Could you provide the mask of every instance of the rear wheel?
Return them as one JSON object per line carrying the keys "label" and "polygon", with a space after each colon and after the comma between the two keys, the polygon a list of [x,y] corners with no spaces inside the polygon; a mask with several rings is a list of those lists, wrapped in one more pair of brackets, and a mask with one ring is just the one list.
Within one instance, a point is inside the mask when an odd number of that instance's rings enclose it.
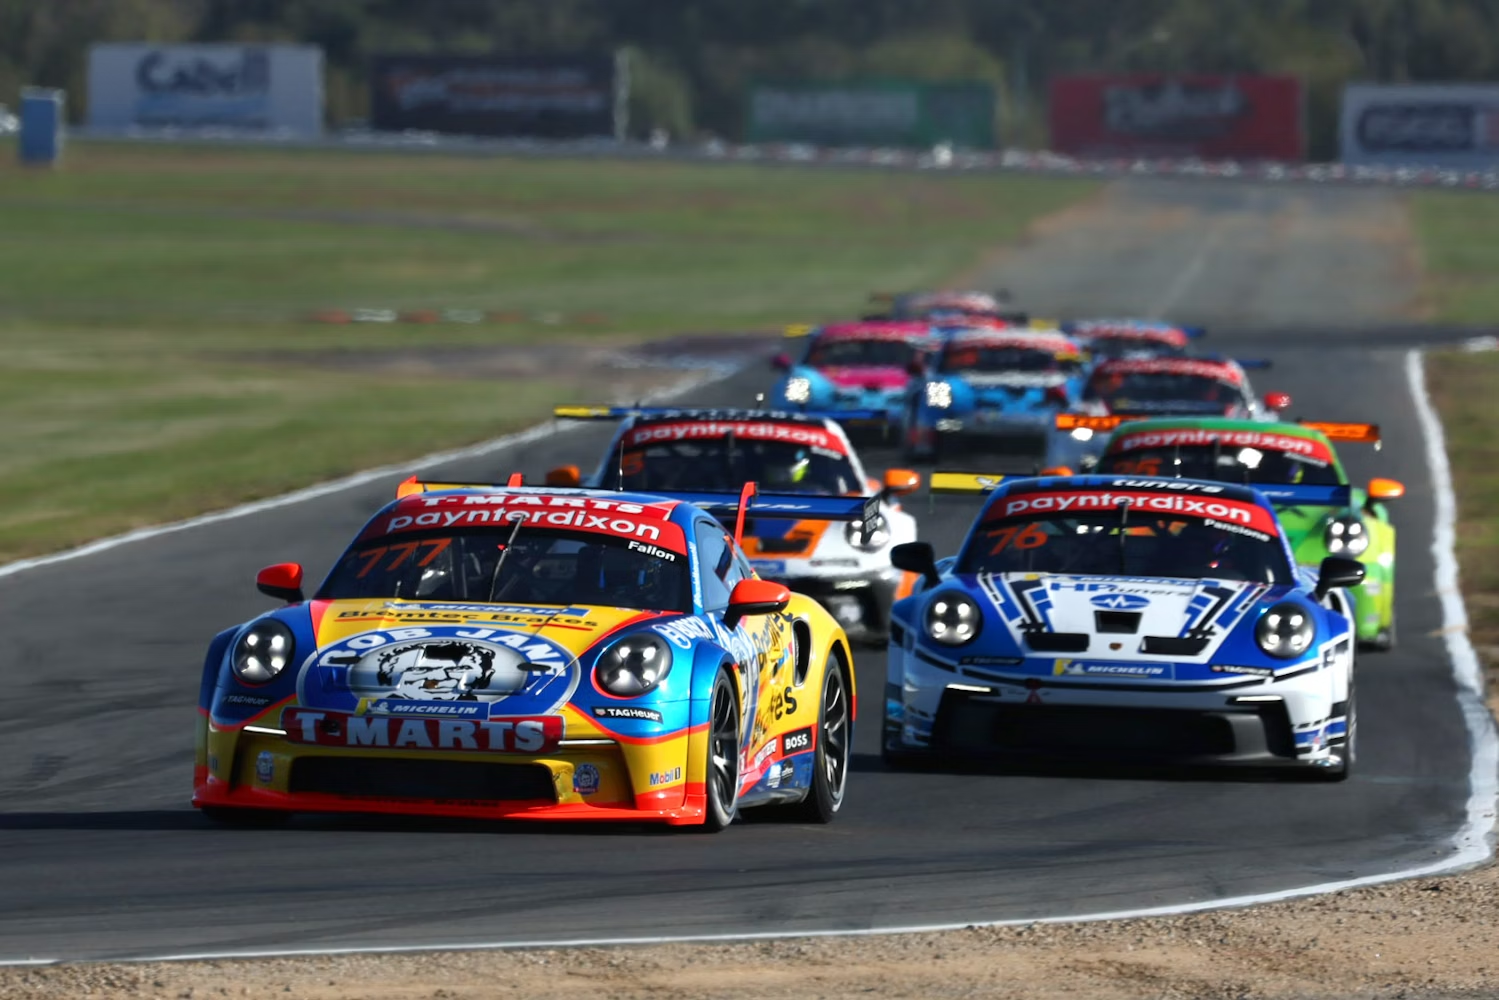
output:
{"label": "rear wheel", "polygon": [[737,813],[739,765],[740,724],[738,702],[732,679],[726,670],[720,670],[715,680],[710,701],[710,714],[705,793],[706,803],[703,827],[710,832],[720,831],[732,823]]}
{"label": "rear wheel", "polygon": [[843,802],[852,746],[852,703],[846,676],[837,659],[830,658],[825,670],[812,782],[803,801],[785,807],[781,815],[788,820],[815,823],[830,823]]}

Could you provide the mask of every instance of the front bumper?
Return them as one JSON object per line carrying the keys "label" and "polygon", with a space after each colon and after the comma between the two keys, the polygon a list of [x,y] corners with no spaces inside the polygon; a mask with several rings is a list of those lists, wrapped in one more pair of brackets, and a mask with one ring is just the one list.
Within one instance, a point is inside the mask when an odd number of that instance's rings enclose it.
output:
{"label": "front bumper", "polygon": [[1100,681],[1084,683],[1037,677],[1005,677],[992,668],[947,668],[893,644],[886,693],[884,744],[893,753],[962,759],[1044,759],[1095,763],[1112,762],[1233,765],[1261,767],[1322,767],[1332,763],[1347,726],[1331,699],[1331,685],[1323,670],[1282,682],[1247,681],[1224,686],[1180,685]]}
{"label": "front bumper", "polygon": [[545,755],[334,748],[301,744],[271,732],[207,725],[205,754],[195,769],[193,805],[299,812],[371,813],[488,819],[646,821],[682,824],[701,823],[706,805],[704,774],[688,762],[706,760],[706,731],[678,733],[655,742],[627,742],[601,738],[570,741]]}

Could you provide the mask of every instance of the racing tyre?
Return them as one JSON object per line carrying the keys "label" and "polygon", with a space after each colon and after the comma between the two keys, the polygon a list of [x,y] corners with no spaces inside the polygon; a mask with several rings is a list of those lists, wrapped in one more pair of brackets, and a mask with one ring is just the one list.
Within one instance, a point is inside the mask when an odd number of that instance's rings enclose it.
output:
{"label": "racing tyre", "polygon": [[732,823],[737,813],[739,773],[740,723],[738,702],[734,684],[727,670],[720,670],[715,680],[710,701],[710,714],[706,768],[704,830],[711,832],[721,831]]}
{"label": "racing tyre", "polygon": [[221,826],[243,828],[268,828],[282,826],[290,820],[291,813],[279,810],[242,808],[219,806],[203,806],[200,810],[204,817]]}
{"label": "racing tyre", "polygon": [[1357,744],[1357,711],[1354,682],[1351,677],[1346,712],[1346,735],[1339,747],[1341,763],[1335,766],[1313,769],[1312,776],[1317,780],[1328,782],[1341,782],[1346,780],[1352,771],[1356,762]]}
{"label": "racing tyre", "polygon": [[785,807],[778,816],[791,821],[826,824],[832,821],[843,801],[852,748],[852,704],[846,675],[837,659],[830,656],[825,672],[819,717],[817,746],[814,752],[814,771],[811,785],[803,801]]}
{"label": "racing tyre", "polygon": [[1393,650],[1396,645],[1396,614],[1392,606],[1390,620],[1387,626],[1379,631],[1374,638],[1363,644],[1367,650],[1379,652],[1387,652]]}

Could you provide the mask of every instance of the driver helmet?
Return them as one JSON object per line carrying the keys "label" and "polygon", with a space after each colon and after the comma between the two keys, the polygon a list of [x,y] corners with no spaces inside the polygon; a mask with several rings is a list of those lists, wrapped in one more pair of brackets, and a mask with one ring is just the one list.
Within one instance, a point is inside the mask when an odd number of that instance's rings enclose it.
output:
{"label": "driver helmet", "polygon": [[792,457],[791,461],[784,464],[776,463],[767,468],[765,477],[768,485],[775,486],[793,486],[802,484],[807,478],[813,457],[807,448],[798,448]]}

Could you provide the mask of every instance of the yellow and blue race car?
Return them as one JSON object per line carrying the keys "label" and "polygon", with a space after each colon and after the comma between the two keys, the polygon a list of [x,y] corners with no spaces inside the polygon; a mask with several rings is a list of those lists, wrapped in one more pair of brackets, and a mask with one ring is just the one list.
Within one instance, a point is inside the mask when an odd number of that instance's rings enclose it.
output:
{"label": "yellow and blue race car", "polygon": [[799,821],[830,821],[843,802],[855,719],[854,667],[844,631],[815,601],[757,577],[740,544],[746,517],[870,521],[871,499],[758,493],[752,483],[736,494],[651,495],[593,490],[523,487],[516,475],[506,487],[408,482],[363,528],[310,600],[302,591],[302,567],[281,563],[259,573],[258,589],[287,603],[211,640],[200,687],[193,803],[212,818],[226,822],[275,823],[296,812],[368,812],[485,818],[654,821],[722,829],[744,808],[765,805]]}

